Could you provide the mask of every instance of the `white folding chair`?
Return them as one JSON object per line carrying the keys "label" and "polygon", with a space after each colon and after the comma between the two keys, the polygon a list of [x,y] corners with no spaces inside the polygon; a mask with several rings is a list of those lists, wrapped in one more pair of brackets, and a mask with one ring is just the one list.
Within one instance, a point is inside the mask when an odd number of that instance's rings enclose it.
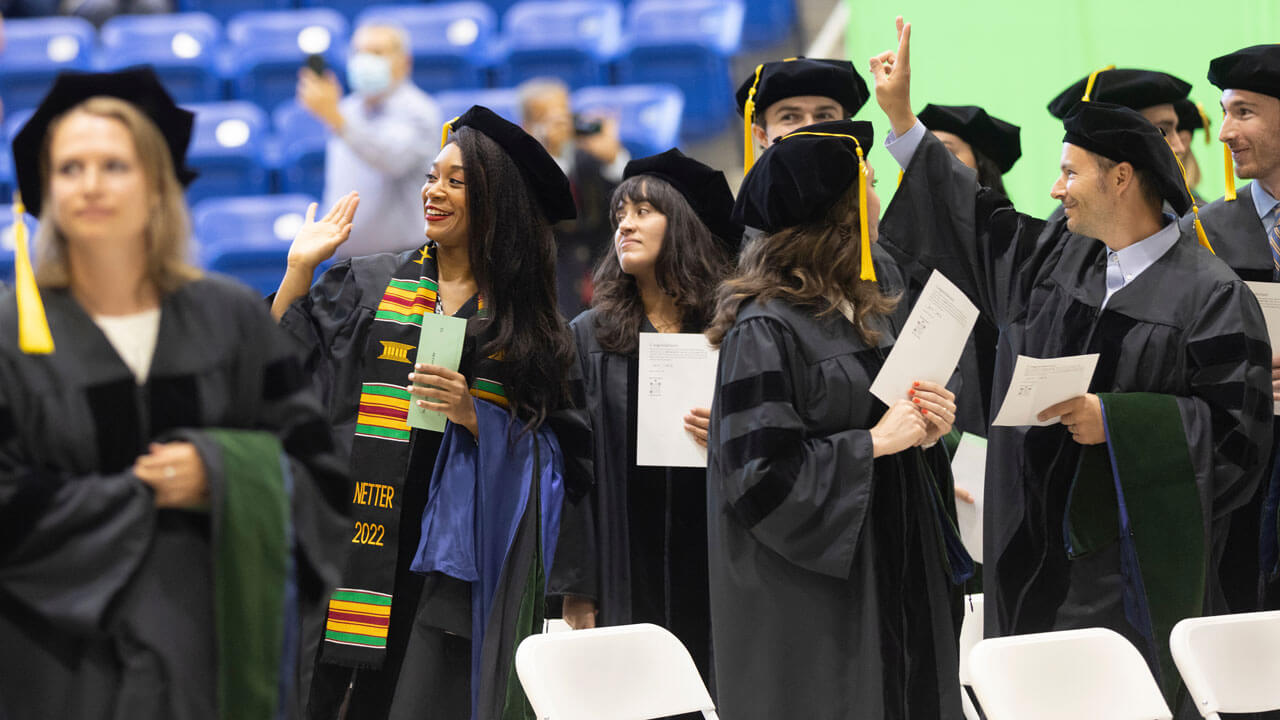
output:
{"label": "white folding chair", "polygon": [[961,688],[962,711],[966,720],[980,720],[980,717],[970,698],[966,688],[972,684],[969,668],[969,654],[972,649],[983,637],[984,620],[983,594],[968,594],[964,600],[964,615],[959,640],[959,681]]}
{"label": "white folding chair", "polygon": [[1192,699],[1203,717],[1218,720],[1220,713],[1248,713],[1280,710],[1280,611],[1183,619],[1172,629],[1170,640],[1172,655]]}
{"label": "white folding chair", "polygon": [[1100,628],[1086,629],[995,638],[979,641],[969,655],[969,669],[975,693],[988,720],[1080,720],[1171,720],[1172,715],[1144,659],[1132,644],[1116,632]]}
{"label": "white folding chair", "polygon": [[717,720],[714,704],[688,651],[676,637],[663,628],[649,623],[533,635],[520,644],[515,657],[518,676],[537,717],[541,720],[643,720],[700,711],[707,720]]}

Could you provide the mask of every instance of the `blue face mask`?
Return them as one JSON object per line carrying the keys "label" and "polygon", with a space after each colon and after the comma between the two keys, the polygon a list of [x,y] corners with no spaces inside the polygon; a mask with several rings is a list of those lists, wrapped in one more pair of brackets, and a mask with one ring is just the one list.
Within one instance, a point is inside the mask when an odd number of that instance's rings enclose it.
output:
{"label": "blue face mask", "polygon": [[349,87],[356,93],[362,95],[375,95],[388,89],[391,84],[391,65],[389,59],[370,53],[356,53],[349,57],[347,64],[347,79]]}

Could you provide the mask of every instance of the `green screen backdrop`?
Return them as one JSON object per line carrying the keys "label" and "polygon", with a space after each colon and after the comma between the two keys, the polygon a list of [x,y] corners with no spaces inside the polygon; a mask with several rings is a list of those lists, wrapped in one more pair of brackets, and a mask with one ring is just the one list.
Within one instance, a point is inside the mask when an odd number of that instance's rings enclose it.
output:
{"label": "green screen backdrop", "polygon": [[[1045,110],[1049,101],[1071,83],[1095,69],[1109,65],[1166,71],[1192,84],[1192,99],[1203,104],[1212,122],[1212,142],[1206,146],[1199,132],[1191,146],[1203,172],[1198,192],[1209,200],[1223,195],[1222,145],[1216,139],[1221,117],[1218,90],[1205,79],[1210,59],[1249,45],[1280,41],[1280,0],[1162,0],[896,0],[846,0],[852,13],[846,38],[847,54],[871,85],[867,59],[880,52],[896,48],[894,17],[901,15],[912,24],[912,97],[915,111],[930,102],[958,105],[975,104],[1021,127],[1022,157],[1004,179],[1010,196],[1021,211],[1045,218],[1057,204],[1047,194],[1057,176],[1063,126]],[[856,117],[874,122],[880,138],[888,131],[888,122],[873,100]],[[892,178],[893,160],[884,152],[872,159],[883,178]]]}

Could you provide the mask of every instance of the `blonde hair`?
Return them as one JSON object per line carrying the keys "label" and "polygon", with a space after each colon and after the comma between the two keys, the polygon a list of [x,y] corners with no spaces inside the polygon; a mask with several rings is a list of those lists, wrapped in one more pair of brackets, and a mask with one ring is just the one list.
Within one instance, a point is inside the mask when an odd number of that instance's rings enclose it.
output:
{"label": "blonde hair", "polygon": [[133,139],[137,156],[155,201],[144,234],[146,245],[146,277],[161,294],[166,294],[201,276],[201,271],[188,262],[190,230],[190,220],[181,185],[177,179],[168,145],[155,123],[131,103],[114,97],[98,96],[83,101],[53,120],[45,134],[40,155],[39,170],[45,201],[40,215],[36,241],[38,259],[36,282],[43,287],[68,287],[70,280],[67,253],[67,239],[56,224],[50,196],[52,138],[62,122],[76,112],[116,120],[125,126]]}

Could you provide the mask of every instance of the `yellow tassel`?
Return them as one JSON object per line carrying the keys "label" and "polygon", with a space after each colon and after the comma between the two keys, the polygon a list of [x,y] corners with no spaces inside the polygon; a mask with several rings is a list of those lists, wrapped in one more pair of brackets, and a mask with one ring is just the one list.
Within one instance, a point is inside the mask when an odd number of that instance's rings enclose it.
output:
{"label": "yellow tassel", "polygon": [[755,70],[753,82],[744,105],[744,175],[749,172],[754,163],[754,139],[752,133],[752,128],[755,111],[755,103],[754,98],[764,65],[759,63]]}
{"label": "yellow tassel", "polygon": [[1234,176],[1234,167],[1229,146],[1223,143],[1224,157],[1225,181],[1225,201],[1235,201],[1237,198]]}
{"label": "yellow tassel", "polygon": [[1210,136],[1211,124],[1204,107],[1202,103],[1196,103],[1196,107],[1202,122],[1202,128],[1204,131],[1204,142],[1207,147],[1212,141]]}
{"label": "yellow tassel", "polygon": [[1082,101],[1088,103],[1091,99],[1092,92],[1098,75],[1103,72],[1115,69],[1116,65],[1108,65],[1091,73],[1088,79]]}
{"label": "yellow tassel", "polygon": [[29,252],[24,217],[25,209],[19,193],[15,193],[12,209],[14,220],[12,228],[15,247],[15,287],[18,316],[19,347],[25,354],[51,354],[54,350],[54,345],[41,297],[35,279]]}
{"label": "yellow tassel", "polygon": [[868,177],[869,171],[865,162],[862,149],[855,139],[855,149],[859,163],[859,218],[861,266],[860,273],[860,280],[875,282],[877,279],[871,255],[869,232],[868,203]]}
{"label": "yellow tassel", "polygon": [[441,150],[447,143],[449,134],[452,129],[453,125],[461,116],[456,116],[448,122],[444,124],[442,131],[440,146]]}
{"label": "yellow tassel", "polygon": [[1212,253],[1216,255],[1216,253],[1208,240],[1198,215],[1198,208],[1191,190],[1184,166],[1177,154],[1171,151],[1180,170],[1180,175],[1190,198],[1194,217],[1194,225],[1200,245],[1206,248]]}
{"label": "yellow tassel", "polygon": [[897,175],[897,186],[900,187],[902,180],[904,176],[905,172],[904,170],[900,168]]}

